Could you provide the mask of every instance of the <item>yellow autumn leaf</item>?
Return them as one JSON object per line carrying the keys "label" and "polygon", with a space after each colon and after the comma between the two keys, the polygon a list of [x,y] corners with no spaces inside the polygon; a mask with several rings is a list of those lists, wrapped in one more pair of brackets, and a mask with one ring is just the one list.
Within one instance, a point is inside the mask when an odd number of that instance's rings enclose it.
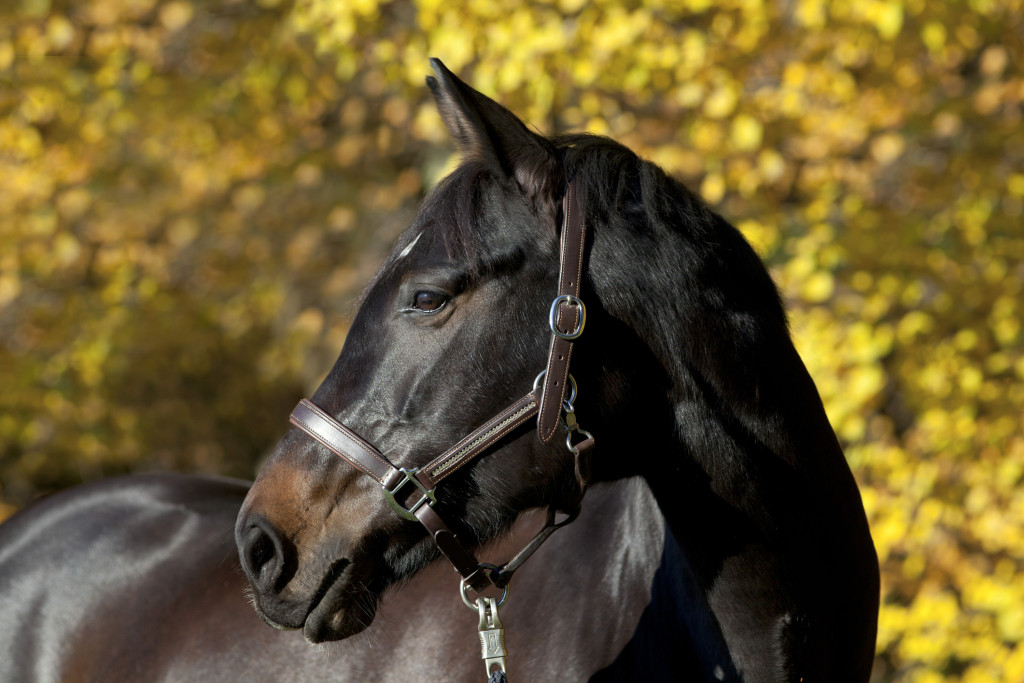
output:
{"label": "yellow autumn leaf", "polygon": [[750,115],[742,114],[737,116],[733,119],[730,138],[737,149],[744,150],[755,150],[759,148],[762,142],[763,128],[760,122]]}

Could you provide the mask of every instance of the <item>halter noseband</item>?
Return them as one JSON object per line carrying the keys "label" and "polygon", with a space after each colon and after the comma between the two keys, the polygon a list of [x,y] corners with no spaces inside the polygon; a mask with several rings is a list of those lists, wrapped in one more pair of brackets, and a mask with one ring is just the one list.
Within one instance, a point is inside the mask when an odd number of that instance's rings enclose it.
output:
{"label": "halter noseband", "polygon": [[[586,232],[582,212],[575,196],[575,183],[571,181],[563,198],[563,221],[561,237],[559,291],[552,304],[549,317],[552,337],[547,366],[537,378],[531,391],[491,418],[456,444],[421,468],[406,469],[394,466],[380,451],[307,399],[303,399],[291,414],[290,421],[355,468],[381,484],[385,498],[399,516],[422,523],[442,553],[449,559],[463,579],[463,584],[480,593],[489,584],[506,589],[514,571],[557,529],[575,519],[589,478],[589,452],[594,443],[593,435],[578,427],[573,410],[575,383],[569,371],[573,342],[582,334],[585,322],[585,307],[579,297]],[[436,485],[463,466],[484,453],[500,439],[536,415],[539,439],[548,445],[553,441],[561,424],[566,433],[566,445],[575,458],[575,472],[579,488],[578,495],[564,510],[549,506],[547,524],[516,556],[500,567],[481,563],[459,540],[433,508]],[[572,444],[573,431],[586,438],[576,444]],[[568,519],[556,523],[556,511],[566,514]],[[570,384],[572,389],[567,401],[566,394]]]}

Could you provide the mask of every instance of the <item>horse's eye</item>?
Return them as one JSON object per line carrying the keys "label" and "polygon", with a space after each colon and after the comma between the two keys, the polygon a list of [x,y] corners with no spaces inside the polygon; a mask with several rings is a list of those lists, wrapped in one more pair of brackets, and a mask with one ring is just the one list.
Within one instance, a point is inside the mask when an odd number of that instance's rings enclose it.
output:
{"label": "horse's eye", "polygon": [[442,309],[448,300],[447,296],[438,292],[430,291],[420,291],[415,294],[412,308],[416,310],[429,313],[438,311]]}

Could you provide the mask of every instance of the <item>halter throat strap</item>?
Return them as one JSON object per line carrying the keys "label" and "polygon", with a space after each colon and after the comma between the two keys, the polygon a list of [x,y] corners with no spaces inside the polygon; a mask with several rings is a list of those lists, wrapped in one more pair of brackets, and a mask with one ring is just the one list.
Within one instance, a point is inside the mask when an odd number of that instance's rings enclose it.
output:
{"label": "halter throat strap", "polygon": [[422,468],[398,468],[374,446],[307,399],[302,399],[290,416],[290,422],[356,469],[379,482],[391,507],[403,518],[419,521],[468,586],[480,593],[489,584],[505,587],[513,573],[556,529],[576,519],[589,476],[589,452],[594,440],[590,436],[574,446],[567,439],[567,446],[574,455],[578,494],[564,504],[566,520],[555,522],[555,507],[549,507],[547,524],[514,558],[501,567],[482,565],[455,535],[433,507],[436,485],[485,452],[506,435],[536,416],[538,435],[544,443],[551,444],[564,424],[561,418],[563,409],[571,410],[571,402],[566,402],[567,387],[572,381],[569,371],[573,343],[582,333],[585,322],[585,309],[579,297],[586,235],[585,225],[572,180],[562,200],[563,218],[561,233],[559,291],[552,304],[549,319],[553,336],[542,384],[498,413]]}

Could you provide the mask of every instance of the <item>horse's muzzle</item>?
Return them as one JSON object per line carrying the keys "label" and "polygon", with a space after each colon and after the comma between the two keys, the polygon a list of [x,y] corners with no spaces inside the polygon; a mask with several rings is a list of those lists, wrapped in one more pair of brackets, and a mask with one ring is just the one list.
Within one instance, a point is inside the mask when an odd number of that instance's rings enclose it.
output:
{"label": "horse's muzzle", "polygon": [[364,630],[373,619],[376,608],[377,596],[367,589],[367,581],[353,580],[352,563],[347,557],[338,558],[323,568],[306,567],[307,576],[298,578],[298,553],[293,543],[262,515],[254,514],[242,517],[235,531],[242,568],[251,585],[254,607],[263,621],[279,630],[303,630],[306,639],[315,643],[344,638]]}
{"label": "horse's muzzle", "polygon": [[283,598],[282,591],[294,575],[297,567],[297,554],[294,547],[275,526],[260,515],[252,515],[236,528],[236,539],[242,568],[253,590],[254,605],[259,616],[270,625],[281,630],[294,630],[302,627],[308,612],[308,602],[297,603]]}

